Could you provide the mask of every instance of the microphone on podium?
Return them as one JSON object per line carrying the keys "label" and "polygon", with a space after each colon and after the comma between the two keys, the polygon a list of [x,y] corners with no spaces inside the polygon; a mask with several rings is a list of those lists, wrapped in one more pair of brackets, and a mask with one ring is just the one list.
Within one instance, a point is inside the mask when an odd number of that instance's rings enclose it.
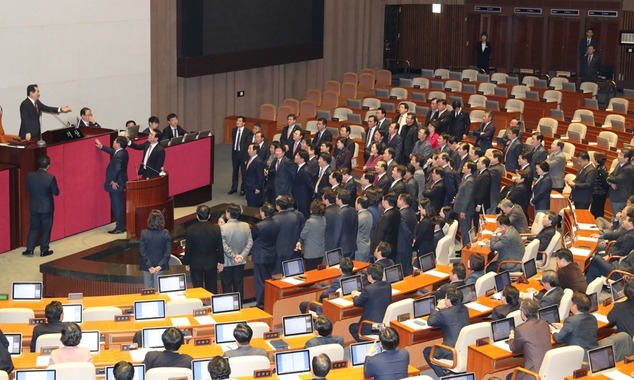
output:
{"label": "microphone on podium", "polygon": [[160,172],[153,168],[147,165],[143,164],[142,164],[145,169],[148,169],[156,173],[160,176],[162,177],[166,175],[166,174],[162,169],[162,167]]}

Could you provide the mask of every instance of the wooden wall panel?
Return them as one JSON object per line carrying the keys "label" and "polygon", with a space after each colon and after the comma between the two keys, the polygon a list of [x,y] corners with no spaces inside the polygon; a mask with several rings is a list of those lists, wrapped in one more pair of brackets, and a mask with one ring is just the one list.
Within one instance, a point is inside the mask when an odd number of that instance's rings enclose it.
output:
{"label": "wooden wall panel", "polygon": [[[620,70],[616,77],[620,81],[627,81],[631,83],[634,82],[634,53],[628,53],[626,47],[619,45],[617,48],[617,59],[619,62]],[[620,30],[634,30],[634,11],[623,11],[619,27]],[[629,87],[634,89],[634,85]]]}

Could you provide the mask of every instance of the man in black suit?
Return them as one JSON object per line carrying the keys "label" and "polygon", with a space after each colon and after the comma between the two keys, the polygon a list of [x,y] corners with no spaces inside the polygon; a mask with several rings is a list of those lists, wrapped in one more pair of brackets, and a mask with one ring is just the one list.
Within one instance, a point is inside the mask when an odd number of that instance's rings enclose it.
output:
{"label": "man in black suit", "polygon": [[80,110],[80,119],[78,125],[78,127],[84,126],[89,127],[101,128],[101,127],[95,120],[91,109],[86,107],[85,107]]}
{"label": "man in black suit", "polygon": [[586,81],[596,81],[598,76],[598,72],[600,67],[600,58],[592,45],[588,45],[586,55],[580,60],[581,78]]}
{"label": "man in black suit", "polygon": [[157,129],[150,131],[146,142],[142,144],[138,144],[132,141],[128,141],[128,146],[133,149],[138,150],[142,150],[144,151],[140,167],[139,166],[138,174],[144,178],[154,178],[159,176],[163,169],[165,158],[165,149],[158,143],[162,138],[162,133]]}
{"label": "man in black suit", "polygon": [[253,246],[251,250],[254,275],[254,285],[256,301],[256,307],[264,308],[264,285],[266,280],[271,278],[274,272],[277,259],[277,251],[276,244],[280,230],[280,222],[272,218],[275,212],[274,208],[270,203],[266,203],[260,207],[260,216],[262,220],[254,225],[252,229]]}
{"label": "man in black suit", "polygon": [[280,137],[280,143],[285,147],[285,151],[291,150],[293,132],[300,127],[296,125],[296,114],[289,114],[287,117],[287,125],[283,127]]}
{"label": "man in black suit", "polygon": [[398,196],[401,194],[406,192],[405,184],[403,180],[403,176],[404,176],[407,169],[405,165],[395,165],[391,172],[392,181],[388,190],[386,191],[394,192]]}
{"label": "man in black suit", "polygon": [[270,156],[270,148],[269,144],[267,144],[265,136],[264,137],[263,132],[259,131],[254,134],[254,144],[256,144],[258,148],[258,156],[261,160],[264,165]]}
{"label": "man in black suit", "polygon": [[575,203],[575,208],[584,209],[589,209],[590,205],[592,202],[592,195],[597,177],[598,173],[592,164],[589,155],[586,151],[582,151],[577,154],[577,162],[580,169],[577,175],[573,181],[568,181],[567,183],[572,189],[570,196],[570,199]]}
{"label": "man in black suit", "polygon": [[393,158],[397,158],[401,156],[402,146],[402,139],[398,132],[399,125],[395,123],[391,123],[388,129],[388,134],[386,137],[386,148],[390,148],[394,149],[394,153]]}
{"label": "man in black suit", "polygon": [[519,127],[510,127],[507,131],[508,141],[504,149],[504,164],[507,172],[517,172],[519,168],[518,159],[519,155],[522,150],[522,143],[519,137]]}
{"label": "man in black suit", "polygon": [[585,350],[584,360],[587,359],[587,350],[599,347],[598,338],[598,331],[597,320],[594,315],[589,313],[591,303],[589,297],[583,293],[578,292],[573,294],[570,310],[573,315],[564,317],[564,323],[554,323],[551,327],[552,337],[556,343],[569,346],[576,345],[581,347]]}
{"label": "man in black suit", "polygon": [[263,199],[265,182],[264,175],[264,164],[259,157],[257,144],[253,143],[248,145],[247,150],[248,159],[245,165],[244,176],[243,183],[244,181],[244,191],[246,194],[247,206],[252,207],[260,207],[265,199]]}
{"label": "man in black suit", "polygon": [[542,229],[534,238],[540,241],[538,251],[545,251],[551,241],[553,236],[555,235],[557,222],[558,222],[558,216],[554,212],[548,211],[542,219]]}
{"label": "man in black suit", "polygon": [[[557,274],[560,286],[564,289],[568,288],[573,290],[573,292],[585,292],[587,289],[587,284],[583,272],[576,262],[574,262],[572,252],[568,249],[562,248],[555,253],[557,269]],[[552,213],[556,219],[556,214]]]}
{"label": "man in black suit", "polygon": [[451,160],[448,153],[443,153],[438,155],[438,165],[443,171],[443,175],[444,183],[446,187],[445,199],[443,205],[449,205],[453,203],[455,195],[457,194],[458,186],[457,179],[457,175],[454,169],[449,164]]}
{"label": "man in black suit", "polygon": [[376,346],[372,345],[369,349],[365,358],[364,369],[364,378],[372,378],[376,380],[400,379],[408,377],[409,353],[407,350],[399,348],[399,336],[398,331],[391,327],[386,327],[379,331],[379,339],[381,344],[382,352],[377,354],[373,354]]}
{"label": "man in black suit", "polygon": [[[437,104],[438,99],[437,98],[433,98],[431,99],[430,100],[430,108],[426,115],[425,124],[425,126],[428,126],[431,122],[432,121],[437,119],[438,117],[438,102]],[[438,132],[437,128],[435,132]]]}
{"label": "man in black suit", "polygon": [[[463,296],[461,291],[453,287],[448,287],[445,298],[438,301],[437,307],[430,313],[427,323],[429,326],[440,327],[442,331],[443,340],[442,344],[454,348],[461,329],[470,324],[468,309],[462,303]],[[423,350],[423,355],[426,361],[434,371],[437,376],[441,377],[445,375],[445,370],[441,367],[431,362],[431,345]],[[443,349],[437,349],[435,352],[435,358],[451,359],[452,355],[451,352]]]}
{"label": "man in black suit", "polygon": [[303,134],[301,129],[298,128],[293,131],[292,138],[288,143],[289,149],[285,152],[286,157],[293,161],[294,161],[294,157],[299,150],[302,149],[301,147],[303,140]]}
{"label": "man in black suit", "polygon": [[379,160],[377,163],[375,168],[376,172],[376,176],[374,182],[374,186],[378,188],[383,192],[387,192],[392,182],[389,174],[387,171],[388,167],[387,162],[383,160]]}
{"label": "man in black suit", "polygon": [[627,298],[626,301],[614,303],[613,307],[610,311],[607,316],[609,323],[615,324],[618,332],[625,332],[634,337],[634,318],[631,317],[634,315],[634,279],[631,279],[626,282],[624,289],[624,293]]}
{"label": "man in black suit", "polygon": [[128,152],[124,149],[127,145],[127,138],[120,136],[113,141],[113,148],[105,147],[97,138],[95,141],[97,148],[109,154],[111,158],[106,170],[106,176],[104,186],[105,190],[109,193],[111,204],[111,208],[114,215],[115,223],[115,228],[107,233],[114,234],[119,234],[125,232],[125,208],[124,197],[125,183],[128,181],[127,172],[129,157]]}
{"label": "man in black suit", "polygon": [[275,173],[275,180],[274,187],[276,196],[283,195],[292,195],[292,185],[294,174],[294,164],[285,155],[285,151],[282,144],[281,146],[275,148],[274,155],[275,153],[275,160],[273,161],[272,168],[269,169],[269,173],[273,169]]}
{"label": "man in black suit", "polygon": [[583,63],[587,58],[586,56],[588,47],[593,46],[595,50],[599,51],[599,43],[598,39],[594,37],[594,28],[588,28],[585,33],[585,37],[580,39],[579,46],[579,60]]}
{"label": "man in black suit", "polygon": [[14,367],[11,357],[11,355],[8,350],[9,346],[9,342],[4,334],[0,329],[0,371],[3,371],[9,374],[13,371]]}
{"label": "man in black suit", "polygon": [[329,186],[323,189],[321,198],[326,206],[324,216],[326,223],[324,238],[324,246],[326,251],[331,250],[338,247],[335,244],[335,229],[339,208],[336,204],[336,193]]}
{"label": "man in black suit", "polygon": [[455,136],[456,140],[459,142],[466,138],[469,131],[471,122],[468,113],[462,109],[462,103],[457,100],[452,103],[453,110],[451,121],[449,128],[449,134]]}
{"label": "man in black suit", "polygon": [[393,260],[388,257],[392,256],[392,248],[390,244],[386,242],[380,242],[377,246],[373,253],[374,263],[380,265],[384,269],[395,264]]}
{"label": "man in black suit", "polygon": [[350,196],[350,205],[354,205],[356,203],[357,193],[357,185],[356,181],[352,175],[352,173],[350,169],[346,167],[342,167],[339,171],[341,172],[343,177],[342,180],[342,185],[345,190],[349,192]]}
{"label": "man in black suit", "polygon": [[476,138],[475,145],[481,148],[484,153],[486,150],[492,148],[492,141],[495,135],[495,126],[492,121],[493,117],[493,112],[488,110],[483,114],[483,122],[473,133]]}
{"label": "man in black suit", "polygon": [[539,307],[542,308],[553,305],[559,305],[563,294],[563,289],[559,285],[558,276],[556,271],[552,270],[544,270],[542,273],[542,277],[541,281],[544,287],[545,293],[538,293],[534,296],[539,300]]}
{"label": "man in black suit", "polygon": [[416,235],[417,217],[415,211],[411,210],[412,196],[405,192],[399,195],[397,199],[397,206],[400,217],[398,236],[398,240],[396,249],[395,262],[401,264],[404,276],[408,276],[412,274],[413,269],[412,264],[412,247]]}
{"label": "man in black suit", "polygon": [[366,132],[365,141],[364,158],[364,162],[367,162],[370,156],[372,143],[374,142],[373,137],[376,131],[380,131],[379,127],[377,123],[377,117],[371,114],[368,118],[368,128]]}
{"label": "man in black suit", "polygon": [[443,177],[444,177],[444,172],[442,168],[438,167],[434,167],[431,171],[431,181],[428,189],[424,191],[423,196],[429,199],[436,213],[439,213],[441,208],[445,204],[444,202],[446,195],[446,189]]}
{"label": "man in black suit", "polygon": [[273,218],[280,224],[280,232],[277,237],[276,243],[277,255],[277,261],[275,267],[274,273],[282,273],[282,262],[291,259],[298,257],[300,253],[295,250],[296,244],[299,240],[300,232],[303,228],[304,223],[304,219],[300,220],[297,216],[302,214],[296,214],[290,211],[291,203],[288,196],[281,195],[276,198],[276,208],[278,212]]}
{"label": "man in black suit", "polygon": [[179,125],[179,121],[178,117],[175,113],[171,113],[167,115],[168,126],[164,127],[163,134],[163,139],[169,140],[176,137],[184,136],[187,132]]}
{"label": "man in black suit", "polygon": [[327,128],[327,119],[323,118],[319,118],[317,121],[317,126],[318,132],[316,132],[315,137],[313,141],[313,144],[318,150],[323,142],[332,142],[332,134]]}
{"label": "man in black suit", "polygon": [[546,160],[548,156],[548,153],[542,144],[543,140],[543,135],[539,133],[535,132],[532,136],[531,143],[532,148],[531,151],[531,158],[530,163],[533,170],[537,170],[536,169],[537,162]]}
{"label": "man in black suit", "polygon": [[627,149],[623,148],[618,154],[617,159],[617,164],[615,168],[610,174],[607,179],[607,181],[610,185],[609,196],[613,213],[617,213],[625,207],[627,198],[634,192],[634,165],[632,162],[632,158],[634,155],[634,149]]}
{"label": "man in black suit", "polygon": [[317,174],[316,182],[313,190],[313,199],[321,199],[323,189],[329,186],[328,180],[333,170],[330,165],[332,157],[329,153],[322,153],[317,160],[319,166],[319,170]]}
{"label": "man in black suit", "polygon": [[396,208],[397,200],[397,195],[391,191],[382,196],[382,206],[385,211],[379,219],[375,227],[371,241],[370,252],[374,252],[378,244],[382,241],[389,243],[393,251],[390,257],[392,260],[395,256],[395,253],[398,242],[398,234],[400,226],[400,214]]}
{"label": "man in black suit", "polygon": [[438,118],[437,116],[438,127],[436,131],[439,134],[448,133],[452,118],[451,112],[447,110],[447,103],[445,99],[437,99],[438,109]]}
{"label": "man in black suit", "polygon": [[246,168],[245,163],[247,159],[247,147],[252,139],[251,131],[246,126],[246,118],[243,116],[237,116],[236,125],[232,130],[232,153],[231,157],[232,167],[232,181],[231,188],[227,194],[233,194],[237,192],[238,184],[238,174],[242,172],[242,183],[240,195],[244,195],[244,172]]}
{"label": "man in black suit", "polygon": [[308,153],[304,150],[300,149],[297,153],[294,158],[296,169],[292,184],[292,193],[297,206],[297,210],[303,214],[305,219],[310,218],[310,204],[313,198],[313,186],[314,188],[312,177],[308,165],[306,164],[308,160]]}
{"label": "man in black suit", "polygon": [[[484,156],[479,158],[476,164],[477,166],[477,172],[475,176],[474,190],[475,212],[473,220],[477,231],[479,227],[479,218],[481,214],[485,214],[491,205],[490,203],[491,181],[492,183],[491,174],[488,169],[490,162],[489,158]],[[485,209],[481,209],[483,205]]]}
{"label": "man in black suit", "polygon": [[378,323],[382,322],[387,308],[392,301],[391,283],[383,281],[383,268],[377,264],[371,264],[367,269],[369,285],[365,286],[361,292],[357,291],[352,292],[354,306],[359,307],[363,307],[362,315],[358,323],[354,323],[349,326],[349,330],[352,336],[357,342],[361,342],[360,334],[367,335],[371,334],[371,325],[365,324],[359,332],[361,322],[364,321]]}
{"label": "man in black suit", "polygon": [[63,307],[60,301],[51,301],[45,308],[45,314],[46,322],[42,324],[38,324],[34,326],[30,343],[30,352],[36,352],[37,340],[42,335],[53,333],[60,333],[62,329],[66,326],[66,322],[62,322]]}
{"label": "man in black suit", "polygon": [[161,337],[165,350],[163,351],[152,351],[147,353],[143,362],[147,370],[160,367],[175,367],[190,368],[193,358],[187,354],[179,354],[178,351],[184,342],[184,335],[177,327],[168,327],[163,333]]}
{"label": "man in black suit", "polygon": [[183,262],[186,266],[186,270],[190,272],[193,286],[196,287],[203,287],[213,294],[218,294],[217,283],[217,275],[220,265],[224,265],[224,256],[221,233],[218,225],[209,223],[210,211],[208,205],[201,205],[197,207],[196,214],[198,222],[189,226],[186,231],[186,239],[185,254],[183,258]]}
{"label": "man in black suit", "polygon": [[27,249],[22,254],[25,256],[33,256],[38,231],[41,230],[40,256],[48,256],[54,253],[49,248],[50,237],[53,222],[54,206],[53,196],[59,195],[59,190],[55,176],[47,172],[50,165],[50,158],[47,156],[43,156],[38,159],[38,170],[27,174],[26,179],[26,188],[30,194],[29,213],[30,211],[29,231],[27,241]]}
{"label": "man in black suit", "polygon": [[465,265],[461,262],[456,262],[452,264],[451,273],[449,277],[450,282],[442,285],[437,289],[433,293],[437,300],[445,299],[447,292],[449,288],[454,288],[456,289],[461,286],[465,285],[466,271]]}
{"label": "man in black suit", "polygon": [[341,189],[336,192],[336,198],[335,202],[339,209],[335,220],[334,235],[334,243],[335,247],[340,247],[344,256],[352,259],[357,248],[356,240],[358,227],[358,214],[355,208],[351,206],[351,197],[349,192],[345,189]]}
{"label": "man in black suit", "polygon": [[40,121],[42,112],[53,113],[57,114],[71,112],[71,108],[67,106],[59,107],[51,107],[44,104],[39,100],[40,96],[40,91],[37,84],[32,84],[27,86],[27,97],[20,105],[20,112],[21,122],[19,132],[20,138],[24,140],[39,139],[41,132],[41,126]]}
{"label": "man in black suit", "polygon": [[390,120],[386,118],[386,111],[383,107],[379,107],[376,112],[376,116],[377,126],[380,131],[387,133],[388,127],[391,122]]}

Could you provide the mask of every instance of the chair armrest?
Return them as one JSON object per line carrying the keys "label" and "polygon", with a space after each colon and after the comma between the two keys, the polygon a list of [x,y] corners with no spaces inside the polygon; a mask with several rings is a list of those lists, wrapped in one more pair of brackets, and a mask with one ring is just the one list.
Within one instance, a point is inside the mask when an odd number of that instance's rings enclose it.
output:
{"label": "chair armrest", "polygon": [[507,264],[520,264],[520,266],[523,262],[519,260],[504,260],[499,263],[497,268],[497,272],[500,273],[502,265]]}
{"label": "chair armrest", "polygon": [[623,277],[625,277],[626,281],[629,279],[634,277],[634,274],[632,273],[616,269],[610,272],[606,278],[606,283],[609,283],[607,282],[613,275],[617,274],[619,274]]}
{"label": "chair armrest", "polygon": [[316,309],[317,311],[318,309],[323,307],[323,304],[319,302],[315,301],[310,301],[307,307],[307,312],[312,314],[314,313],[316,317],[317,315]]}
{"label": "chair armrest", "polygon": [[609,255],[605,257],[605,261],[610,262],[617,260],[620,261],[623,257],[624,256],[620,256],[614,255],[615,256]]}
{"label": "chair armrest", "polygon": [[372,341],[376,340],[372,337],[363,335],[362,332],[363,327],[364,325],[368,325],[372,326],[375,322],[364,320],[362,320],[359,324],[358,330],[358,334],[359,338],[360,338],[367,341]]}
{"label": "chair armrest", "polygon": [[540,378],[539,374],[532,371],[526,369],[522,367],[518,367],[516,368],[515,368],[512,374],[511,380],[516,380],[517,376],[519,372],[523,372],[528,375],[533,377],[537,380],[540,380]]}
{"label": "chair armrest", "polygon": [[[433,345],[430,354],[430,359],[433,364],[446,368],[451,369],[455,368],[457,365],[457,351],[452,347],[441,344],[435,344],[437,345]],[[451,366],[449,366],[445,363],[440,361],[437,361],[434,356],[436,349],[437,348],[443,348],[449,351],[451,351],[452,357],[452,362]]]}

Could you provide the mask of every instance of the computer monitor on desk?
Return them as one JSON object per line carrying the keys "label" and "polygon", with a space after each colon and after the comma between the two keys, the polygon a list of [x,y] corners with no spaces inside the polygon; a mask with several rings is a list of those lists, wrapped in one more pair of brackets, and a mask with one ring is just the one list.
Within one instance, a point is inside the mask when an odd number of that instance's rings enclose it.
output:
{"label": "computer monitor on desk", "polygon": [[225,294],[215,295],[211,297],[211,309],[213,314],[225,313],[230,312],[237,312],[241,310],[241,302],[240,293],[227,293]]}
{"label": "computer monitor on desk", "polygon": [[312,334],[313,330],[312,318],[311,314],[301,314],[298,315],[283,317],[283,333],[285,337],[308,334]]}
{"label": "computer monitor on desk", "polygon": [[56,380],[56,371],[53,369],[43,369],[41,370],[35,369],[31,370],[17,370],[15,373],[15,380]]}
{"label": "computer monitor on desk", "polygon": [[276,372],[277,376],[302,373],[311,371],[311,364],[309,350],[305,350],[289,351],[280,353],[276,353],[275,359],[276,365]]}
{"label": "computer monitor on desk", "polygon": [[72,322],[76,323],[81,324],[83,320],[83,308],[82,304],[65,304],[67,305],[62,305],[63,309],[63,317],[62,322]]}
{"label": "computer monitor on desk", "polygon": [[235,337],[234,339],[233,333],[236,327],[240,323],[246,323],[246,321],[234,321],[236,322],[222,323],[218,323],[214,326],[215,332],[215,344],[231,343],[235,342]]}
{"label": "computer monitor on desk", "polygon": [[147,301],[138,301],[134,302],[134,316],[135,320],[140,320],[161,319],[165,318],[165,300],[149,300]]}
{"label": "computer monitor on desk", "polygon": [[12,299],[16,301],[27,301],[42,300],[42,282],[12,282]]}
{"label": "computer monitor on desk", "polygon": [[158,290],[160,294],[167,293],[184,293],[187,287],[186,275],[183,273],[178,274],[158,276]]}
{"label": "computer monitor on desk", "polygon": [[329,250],[325,252],[326,260],[329,267],[333,267],[334,266],[339,265],[340,261],[343,256],[341,248],[334,248],[336,249]]}

